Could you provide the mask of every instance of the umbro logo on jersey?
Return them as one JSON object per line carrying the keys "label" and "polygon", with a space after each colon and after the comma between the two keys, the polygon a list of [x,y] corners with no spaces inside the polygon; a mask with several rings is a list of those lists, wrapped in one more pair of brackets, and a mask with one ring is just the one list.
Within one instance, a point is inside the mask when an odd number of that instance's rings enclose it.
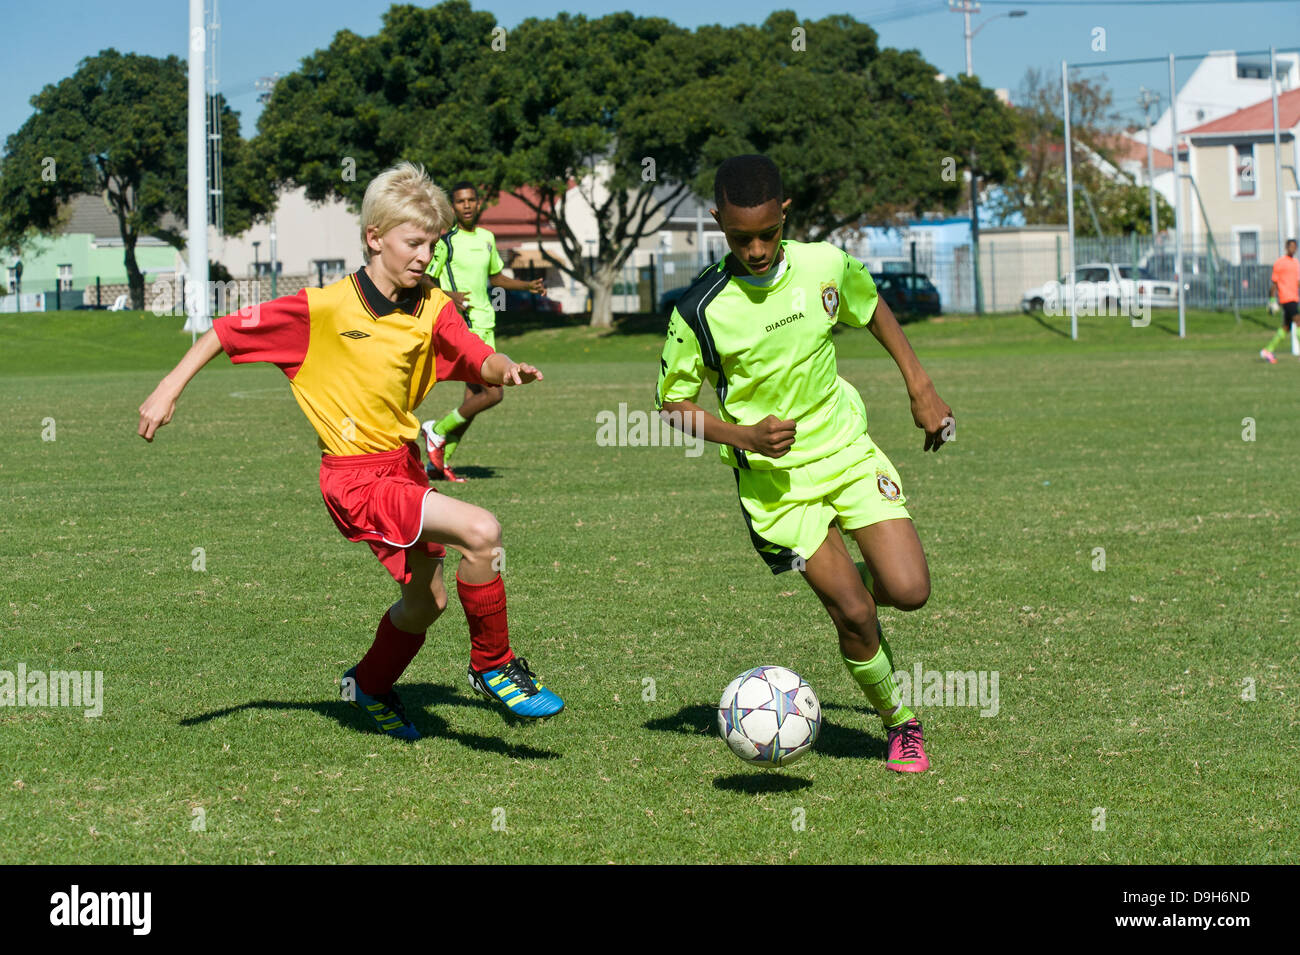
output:
{"label": "umbro logo on jersey", "polygon": [[805,313],[800,311],[768,325],[764,329],[765,333],[770,332],[780,327],[805,317]]}
{"label": "umbro logo on jersey", "polygon": [[346,337],[352,339],[360,339],[370,337],[368,333],[358,330],[350,330],[341,333],[342,337]]}

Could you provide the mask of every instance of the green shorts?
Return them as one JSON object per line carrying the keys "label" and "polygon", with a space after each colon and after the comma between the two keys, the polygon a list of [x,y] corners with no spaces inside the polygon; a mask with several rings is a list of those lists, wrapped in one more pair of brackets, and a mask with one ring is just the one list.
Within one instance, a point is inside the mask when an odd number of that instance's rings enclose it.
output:
{"label": "green shorts", "polygon": [[856,440],[832,455],[799,467],[784,469],[739,469],[735,471],[742,510],[756,550],[775,575],[790,569],[800,569],[825,541],[830,524],[837,523],[846,532],[891,519],[909,518],[898,472],[865,432]]}

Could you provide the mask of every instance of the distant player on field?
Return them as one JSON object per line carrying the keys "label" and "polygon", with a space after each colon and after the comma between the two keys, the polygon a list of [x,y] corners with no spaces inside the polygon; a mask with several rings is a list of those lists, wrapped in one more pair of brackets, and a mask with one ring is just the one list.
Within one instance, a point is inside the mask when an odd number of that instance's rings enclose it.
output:
{"label": "distant player on field", "polygon": [[[832,329],[836,323],[868,328],[896,362],[907,386],[914,421],[926,433],[925,450],[941,447],[952,412],[939,396],[864,266],[830,244],[782,240],[782,227],[788,205],[777,166],[765,156],[749,155],[729,158],[716,171],[713,212],[732,254],[700,275],[681,298],[671,317],[657,384],[657,405],[677,425],[722,445],[721,457],[734,471],[743,515],[754,546],[774,574],[798,568],[830,614],[847,668],[885,724],[888,738],[887,768],[904,773],[928,769],[920,720],[902,702],[889,647],[877,622],[877,605],[912,611],[924,605],[930,594],[929,568],[909,514],[896,469],[868,436],[865,408],[858,391],[838,376]],[[844,544],[841,530],[855,538],[873,582],[869,590]],[[719,417],[705,412],[695,401],[705,378],[717,392]]]}
{"label": "distant player on field", "polygon": [[1276,363],[1275,352],[1290,334],[1300,308],[1300,262],[1296,261],[1297,241],[1289,238],[1285,244],[1285,255],[1275,261],[1271,275],[1271,296],[1270,311],[1277,311],[1279,307],[1282,313],[1282,326],[1260,353],[1261,358],[1270,363]]}
{"label": "distant player on field", "polygon": [[425,632],[447,605],[442,569],[446,543],[462,554],[455,581],[471,637],[469,680],[474,689],[520,717],[546,717],[561,711],[564,701],[538,681],[524,660],[514,655],[508,637],[505,590],[500,573],[501,527],[487,510],[437,494],[429,486],[416,443],[419,422],[412,412],[438,381],[455,380],[493,386],[518,385],[542,379],[541,371],[494,351],[469,331],[451,300],[424,276],[437,236],[452,218],[446,196],[418,166],[403,162],[371,181],[362,200],[361,229],[366,266],[322,290],[310,288],[216,320],[141,406],[138,433],[148,441],[172,418],[182,390],[204,365],[224,350],[235,363],[264,361],[279,366],[318,437],[321,450],[320,488],[335,526],[352,542],[365,541],[398,584],[402,595],[381,618],[372,648],[343,677],[343,695],[382,732],[408,741],[420,738],[393,687],[425,641]]}
{"label": "distant player on field", "polygon": [[[466,180],[453,186],[451,197],[457,223],[439,239],[429,272],[463,309],[471,331],[495,348],[495,310],[488,286],[539,294],[544,291],[543,279],[524,281],[504,276],[493,233],[477,224],[482,204],[477,188]],[[428,473],[432,479],[463,482],[447,464],[476,415],[498,404],[504,398],[501,386],[467,383],[462,404],[439,421],[425,421],[422,426],[429,458]]]}

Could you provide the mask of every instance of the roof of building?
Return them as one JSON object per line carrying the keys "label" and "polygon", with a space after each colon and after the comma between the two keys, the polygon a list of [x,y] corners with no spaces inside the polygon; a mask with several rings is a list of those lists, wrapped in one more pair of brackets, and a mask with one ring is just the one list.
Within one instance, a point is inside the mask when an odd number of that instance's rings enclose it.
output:
{"label": "roof of building", "polygon": [[[1118,161],[1136,161],[1145,166],[1147,158],[1147,148],[1144,141],[1140,141],[1128,135],[1121,134],[1102,138],[1099,144],[1110,151]],[[1153,147],[1151,151],[1152,157],[1152,165],[1156,171],[1171,170],[1173,166],[1173,158],[1170,152]]]}
{"label": "roof of building", "polygon": [[[1273,126],[1272,101],[1270,97],[1218,119],[1182,132],[1188,135],[1201,135],[1223,133],[1271,133]],[[1278,121],[1280,130],[1291,130],[1300,124],[1300,88],[1278,94]]]}
{"label": "roof of building", "polygon": [[[69,202],[68,220],[59,230],[59,234],[90,234],[95,241],[120,242],[122,237],[117,218],[102,195],[77,195]],[[163,227],[184,234],[185,224],[168,212],[162,219]],[[143,234],[139,240],[141,244],[152,244],[162,241]]]}
{"label": "roof of building", "polygon": [[[525,202],[508,192],[502,191],[497,195],[495,203],[482,212],[479,222],[493,233],[504,247],[530,239],[536,239],[538,234],[536,215]],[[541,230],[541,236],[545,241],[557,238],[555,229],[544,221]],[[527,186],[519,190],[533,202],[539,202],[539,194]]]}

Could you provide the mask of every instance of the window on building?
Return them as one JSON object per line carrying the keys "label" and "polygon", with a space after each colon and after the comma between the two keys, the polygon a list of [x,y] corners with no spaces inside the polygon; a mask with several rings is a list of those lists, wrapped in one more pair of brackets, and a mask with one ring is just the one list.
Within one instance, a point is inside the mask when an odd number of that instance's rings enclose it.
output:
{"label": "window on building", "polygon": [[1259,260],[1259,235],[1257,231],[1238,233],[1239,260],[1241,264],[1256,264]]}
{"label": "window on building", "polygon": [[[1269,79],[1269,59],[1254,60],[1239,58],[1237,62],[1236,76],[1241,79]],[[1279,61],[1276,65],[1276,72],[1279,79],[1285,77],[1289,72],[1287,64]]]}
{"label": "window on building", "polygon": [[[271,276],[271,263],[268,261],[260,261],[255,264],[255,274],[259,276]],[[277,275],[283,274],[283,262],[275,262],[276,267],[275,271]]]}
{"label": "window on building", "polygon": [[70,291],[73,287],[73,276],[71,264],[60,264],[58,267],[58,277],[59,289],[62,291]]}
{"label": "window on building", "polygon": [[1234,145],[1234,168],[1235,196],[1254,196],[1256,192],[1256,170],[1254,148],[1254,144]]}

